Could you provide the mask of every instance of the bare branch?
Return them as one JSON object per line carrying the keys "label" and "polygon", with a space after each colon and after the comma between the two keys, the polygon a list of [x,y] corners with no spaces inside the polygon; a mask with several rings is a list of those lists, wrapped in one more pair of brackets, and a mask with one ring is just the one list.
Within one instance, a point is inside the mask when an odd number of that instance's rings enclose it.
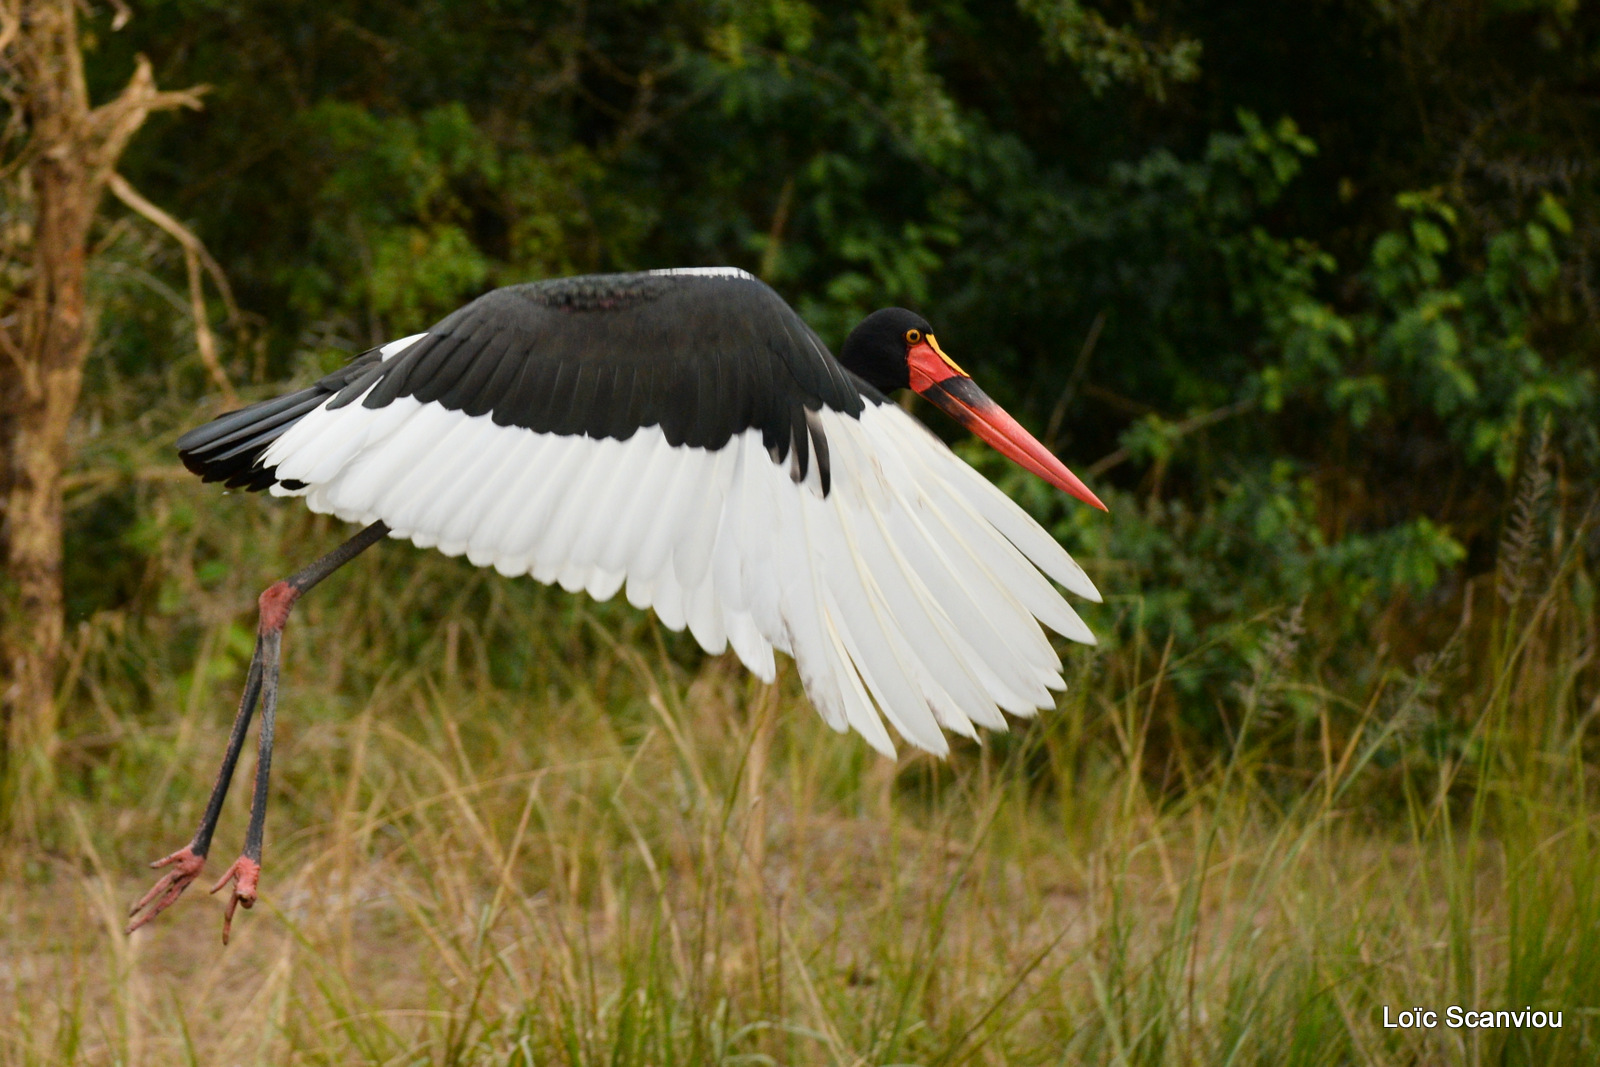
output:
{"label": "bare branch", "polygon": [[[1169,432],[1172,439],[1177,439],[1236,415],[1251,411],[1255,406],[1254,399],[1246,399],[1192,417],[1172,426]],[[1093,477],[1103,473],[1132,458],[1132,452],[1126,448],[1119,448],[1094,463],[1085,472],[1086,476]]]}
{"label": "bare branch", "polygon": [[9,48],[20,34],[22,22],[20,12],[15,2],[6,2],[0,5],[0,53]]}
{"label": "bare branch", "polygon": [[204,299],[203,285],[199,259],[193,249],[185,246],[186,271],[190,298],[190,308],[194,323],[197,349],[201,361],[231,407],[237,404],[237,397],[218,356],[215,339],[210,327]]}
{"label": "bare branch", "polygon": [[113,171],[107,179],[108,189],[124,204],[174,238],[184,248],[190,295],[190,304],[195,324],[197,346],[201,361],[229,404],[237,404],[237,396],[220,362],[206,312],[200,269],[202,265],[211,277],[223,301],[235,338],[240,334],[240,315],[225,274],[198,237],[180,222],[138,193],[124,177]]}
{"label": "bare branch", "polygon": [[139,55],[136,61],[135,72],[121,93],[114,99],[93,109],[87,118],[93,140],[96,170],[108,173],[120,157],[129,141],[151,112],[182,107],[198,109],[202,107],[201,97],[209,88],[205,86],[175,91],[156,90],[151,64],[145,56]]}
{"label": "bare branch", "polygon": [[31,363],[24,352],[18,344],[12,333],[12,326],[15,316],[9,316],[8,321],[0,322],[0,347],[12,361],[19,377],[25,379],[31,368]]}
{"label": "bare branch", "polygon": [[238,329],[242,323],[242,317],[225,273],[198,236],[170,215],[144,197],[121,174],[113,172],[108,179],[108,187],[113,194],[127,206],[171,236],[187,249],[192,249],[219,290],[231,327]]}
{"label": "bare branch", "polygon": [[1047,448],[1053,449],[1058,431],[1067,409],[1085,374],[1106,320],[1106,310],[1101,310],[1093,320],[1068,380],[1052,411],[1047,427],[1044,442]]}

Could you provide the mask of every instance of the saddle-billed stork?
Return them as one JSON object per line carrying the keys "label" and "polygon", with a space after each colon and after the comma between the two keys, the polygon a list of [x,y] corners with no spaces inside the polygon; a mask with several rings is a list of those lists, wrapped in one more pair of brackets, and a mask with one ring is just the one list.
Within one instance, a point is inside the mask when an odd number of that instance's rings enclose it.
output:
{"label": "saddle-billed stork", "polygon": [[923,317],[898,307],[873,312],[850,333],[838,359],[768,285],[735,268],[697,268],[559,279],[492,290],[424,332],[374,348],[310,387],[224,415],[178,439],[179,456],[191,471],[230,488],[301,497],[312,510],[365,526],[332,553],[261,593],[257,646],[216,783],[192,842],[152,866],[170,869],[130,910],[130,933],[171,905],[200,873],[256,704],[262,715],[253,802],[244,851],[212,891],[232,883],[223,938],[237,906],[251,907],[257,896],[284,624],[297,597],[386,535],[606,600],[626,584],[626,598],[715,654],[730,646],[751,672],[771,682],[776,649],[792,656],[809,699],[834,730],[856,729],[877,751],[894,754],[884,719],[912,746],[945,754],[944,729],[968,736],[1055,704],[1049,690],[1064,688],[1060,661],[1038,624],[1083,644],[1095,638],[1046,577],[1092,602],[1101,599],[1085,573],[1039,525],[887,396],[908,386],[1050,485],[1103,509],[1093,492],[981,391],[941,348]]}

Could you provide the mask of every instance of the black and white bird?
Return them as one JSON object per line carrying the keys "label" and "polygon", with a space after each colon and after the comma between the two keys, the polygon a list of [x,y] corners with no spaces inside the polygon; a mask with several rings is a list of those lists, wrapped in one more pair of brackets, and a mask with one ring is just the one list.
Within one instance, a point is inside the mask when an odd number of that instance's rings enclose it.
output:
{"label": "black and white bird", "polygon": [[1050,581],[1092,602],[1101,599],[1090,579],[1048,532],[887,396],[909,386],[1029,471],[1097,508],[1101,501],[947,357],[924,318],[898,307],[872,313],[849,334],[838,358],[770,287],[740,269],[712,268],[576,277],[495,289],[422,332],[367,352],[310,387],[224,415],[178,439],[182,462],[208,482],[302,498],[312,510],[365,526],[353,540],[262,594],[258,645],[218,781],[193,842],[155,865],[171,869],[132,910],[131,931],[170,905],[199,874],[256,703],[263,709],[255,795],[244,853],[215,888],[234,883],[225,923],[256,898],[283,626],[297,597],[385,535],[605,600],[619,592],[715,654],[729,647],[763,681],[775,679],[775,651],[791,656],[810,701],[835,730],[855,729],[877,751],[894,753],[891,727],[910,745],[943,755],[948,731],[967,736],[1055,705],[1050,691],[1064,688],[1060,661],[1039,623],[1075,642],[1094,643],[1093,635]]}

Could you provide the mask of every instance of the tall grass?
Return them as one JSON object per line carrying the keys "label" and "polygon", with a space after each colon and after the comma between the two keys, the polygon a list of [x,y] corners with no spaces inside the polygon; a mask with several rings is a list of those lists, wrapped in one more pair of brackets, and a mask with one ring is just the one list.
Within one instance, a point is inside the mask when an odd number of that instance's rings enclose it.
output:
{"label": "tall grass", "polygon": [[[1115,654],[1070,651],[1071,688],[1054,711],[941,762],[907,755],[894,765],[826,729],[805,703],[791,670],[765,688],[726,657],[706,659],[638,613],[512,582],[394,543],[366,555],[302,603],[291,623],[261,906],[236,921],[233,946],[219,945],[219,904],[196,890],[149,929],[124,937],[124,909],[146,883],[142,863],[186,841],[200,812],[250,651],[254,592],[341,536],[298,509],[146,477],[136,505],[141,615],[96,614],[78,627],[63,689],[69,723],[52,841],[1,856],[0,1064],[150,1064],[1559,1064],[1600,1059],[1600,856],[1593,813],[1596,619],[1581,535],[1543,530],[1498,593],[1485,584],[1454,638],[1414,665],[1375,664],[1372,692],[1304,673],[1299,616],[1283,612],[1260,644],[1252,677],[1221,710],[1232,734],[1226,752],[1191,750],[1170,723],[1183,657],[1132,632]],[[1453,1005],[1562,1011],[1561,1030],[1398,1030],[1382,1026],[1383,1010]],[[212,857],[219,875],[243,833],[248,789],[232,795]],[[1113,597],[1095,625],[1139,614]]]}

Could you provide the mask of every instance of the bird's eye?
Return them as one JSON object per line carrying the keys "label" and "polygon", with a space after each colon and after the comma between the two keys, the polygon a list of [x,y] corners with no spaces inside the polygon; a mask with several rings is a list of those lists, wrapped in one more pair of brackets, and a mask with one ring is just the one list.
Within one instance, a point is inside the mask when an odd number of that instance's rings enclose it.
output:
{"label": "bird's eye", "polygon": [[917,329],[913,328],[906,331],[905,335],[905,339],[908,344],[914,345],[920,342],[922,338],[922,333]]}

